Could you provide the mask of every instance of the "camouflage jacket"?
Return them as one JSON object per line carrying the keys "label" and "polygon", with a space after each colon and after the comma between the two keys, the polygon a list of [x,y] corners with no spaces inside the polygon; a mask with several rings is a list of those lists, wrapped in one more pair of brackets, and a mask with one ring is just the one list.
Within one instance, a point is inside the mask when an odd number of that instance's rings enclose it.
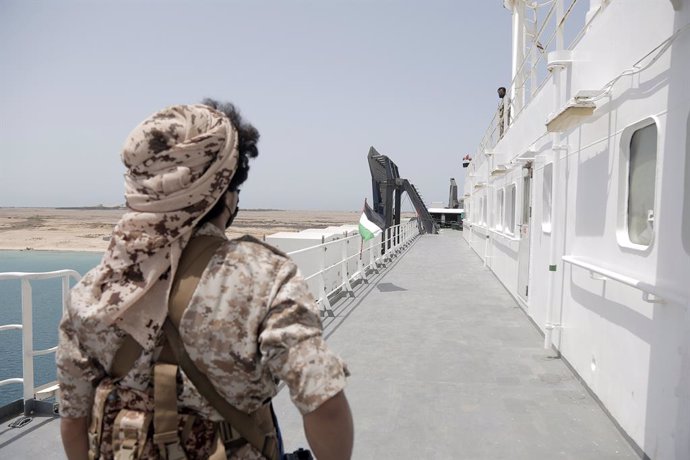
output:
{"label": "camouflage jacket", "polygon": [[[296,266],[287,256],[257,241],[240,239],[227,241],[216,252],[209,263],[181,320],[179,330],[188,353],[199,369],[207,375],[219,393],[240,410],[251,412],[276,394],[278,380],[284,381],[289,389],[292,401],[303,415],[310,412],[344,388],[347,369],[341,359],[329,350],[322,337],[322,326],[316,304]],[[94,329],[81,327],[90,306],[69,303],[60,325],[57,359],[58,379],[61,391],[60,410],[62,417],[83,417],[90,413],[95,388],[109,368],[125,334],[114,325]],[[160,347],[144,351],[120,385],[137,390],[148,391],[152,381],[151,368]],[[222,420],[221,416],[204,400],[181,370],[182,383],[178,398],[179,407],[190,409],[212,420]],[[198,234],[225,236],[217,227],[207,224],[196,230]],[[140,324],[150,334],[158,334],[159,325]]]}

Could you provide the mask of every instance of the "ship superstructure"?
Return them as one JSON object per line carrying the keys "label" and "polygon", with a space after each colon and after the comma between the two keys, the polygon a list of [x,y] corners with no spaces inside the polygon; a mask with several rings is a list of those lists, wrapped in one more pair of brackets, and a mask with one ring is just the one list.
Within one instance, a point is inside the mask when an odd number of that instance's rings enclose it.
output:
{"label": "ship superstructure", "polygon": [[513,77],[502,102],[467,170],[464,191],[466,215],[464,237],[544,334],[546,347],[555,350],[569,363],[643,455],[656,459],[690,459],[690,317],[688,308],[690,268],[690,97],[686,88],[690,73],[690,4],[682,1],[656,0],[589,0],[585,18],[570,44],[565,42],[565,31],[577,1],[532,2],[521,0],[504,1],[513,18]]}

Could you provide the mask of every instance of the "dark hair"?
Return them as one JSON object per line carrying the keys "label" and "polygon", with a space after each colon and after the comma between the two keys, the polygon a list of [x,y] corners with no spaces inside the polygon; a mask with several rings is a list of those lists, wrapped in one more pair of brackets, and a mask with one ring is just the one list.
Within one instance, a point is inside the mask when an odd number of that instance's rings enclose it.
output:
{"label": "dark hair", "polygon": [[[231,103],[223,103],[206,97],[201,103],[222,113],[228,117],[237,131],[238,139],[238,151],[239,155],[237,169],[228,186],[228,191],[237,191],[241,185],[245,182],[248,177],[249,165],[249,158],[256,158],[259,154],[257,145],[260,135],[257,129],[252,125],[243,120],[239,110]],[[222,213],[225,205],[222,197],[216,204],[203,218],[201,222],[205,222],[214,218]]]}

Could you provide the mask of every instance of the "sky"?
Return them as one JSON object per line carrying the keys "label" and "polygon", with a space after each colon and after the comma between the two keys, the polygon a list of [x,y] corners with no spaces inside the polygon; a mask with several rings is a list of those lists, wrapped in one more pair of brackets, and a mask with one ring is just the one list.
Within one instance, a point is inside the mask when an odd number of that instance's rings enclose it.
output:
{"label": "sky", "polygon": [[372,199],[371,178],[366,157],[371,145],[397,163],[400,175],[414,183],[427,203],[448,201],[449,178],[455,177],[461,191],[464,175],[460,160],[467,153],[474,153],[498,103],[496,87],[509,85],[511,77],[511,15],[500,0],[422,0],[142,1],[60,1],[0,0],[0,207],[46,207],[112,205],[123,204],[123,173],[120,150],[130,130],[152,113],[172,104],[195,103],[206,97],[233,102],[261,134],[258,158],[251,163],[250,177],[242,188],[241,207],[304,210],[360,210],[365,198]]}

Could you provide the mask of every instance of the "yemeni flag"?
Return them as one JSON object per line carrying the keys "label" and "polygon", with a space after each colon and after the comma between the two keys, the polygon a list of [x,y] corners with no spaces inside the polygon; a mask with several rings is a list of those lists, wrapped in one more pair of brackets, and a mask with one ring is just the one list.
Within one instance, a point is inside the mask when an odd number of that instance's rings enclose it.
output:
{"label": "yemeni flag", "polygon": [[374,238],[378,233],[382,231],[385,226],[383,218],[377,213],[373,211],[365,200],[363,212],[359,221],[359,232],[363,240],[368,240]]}

